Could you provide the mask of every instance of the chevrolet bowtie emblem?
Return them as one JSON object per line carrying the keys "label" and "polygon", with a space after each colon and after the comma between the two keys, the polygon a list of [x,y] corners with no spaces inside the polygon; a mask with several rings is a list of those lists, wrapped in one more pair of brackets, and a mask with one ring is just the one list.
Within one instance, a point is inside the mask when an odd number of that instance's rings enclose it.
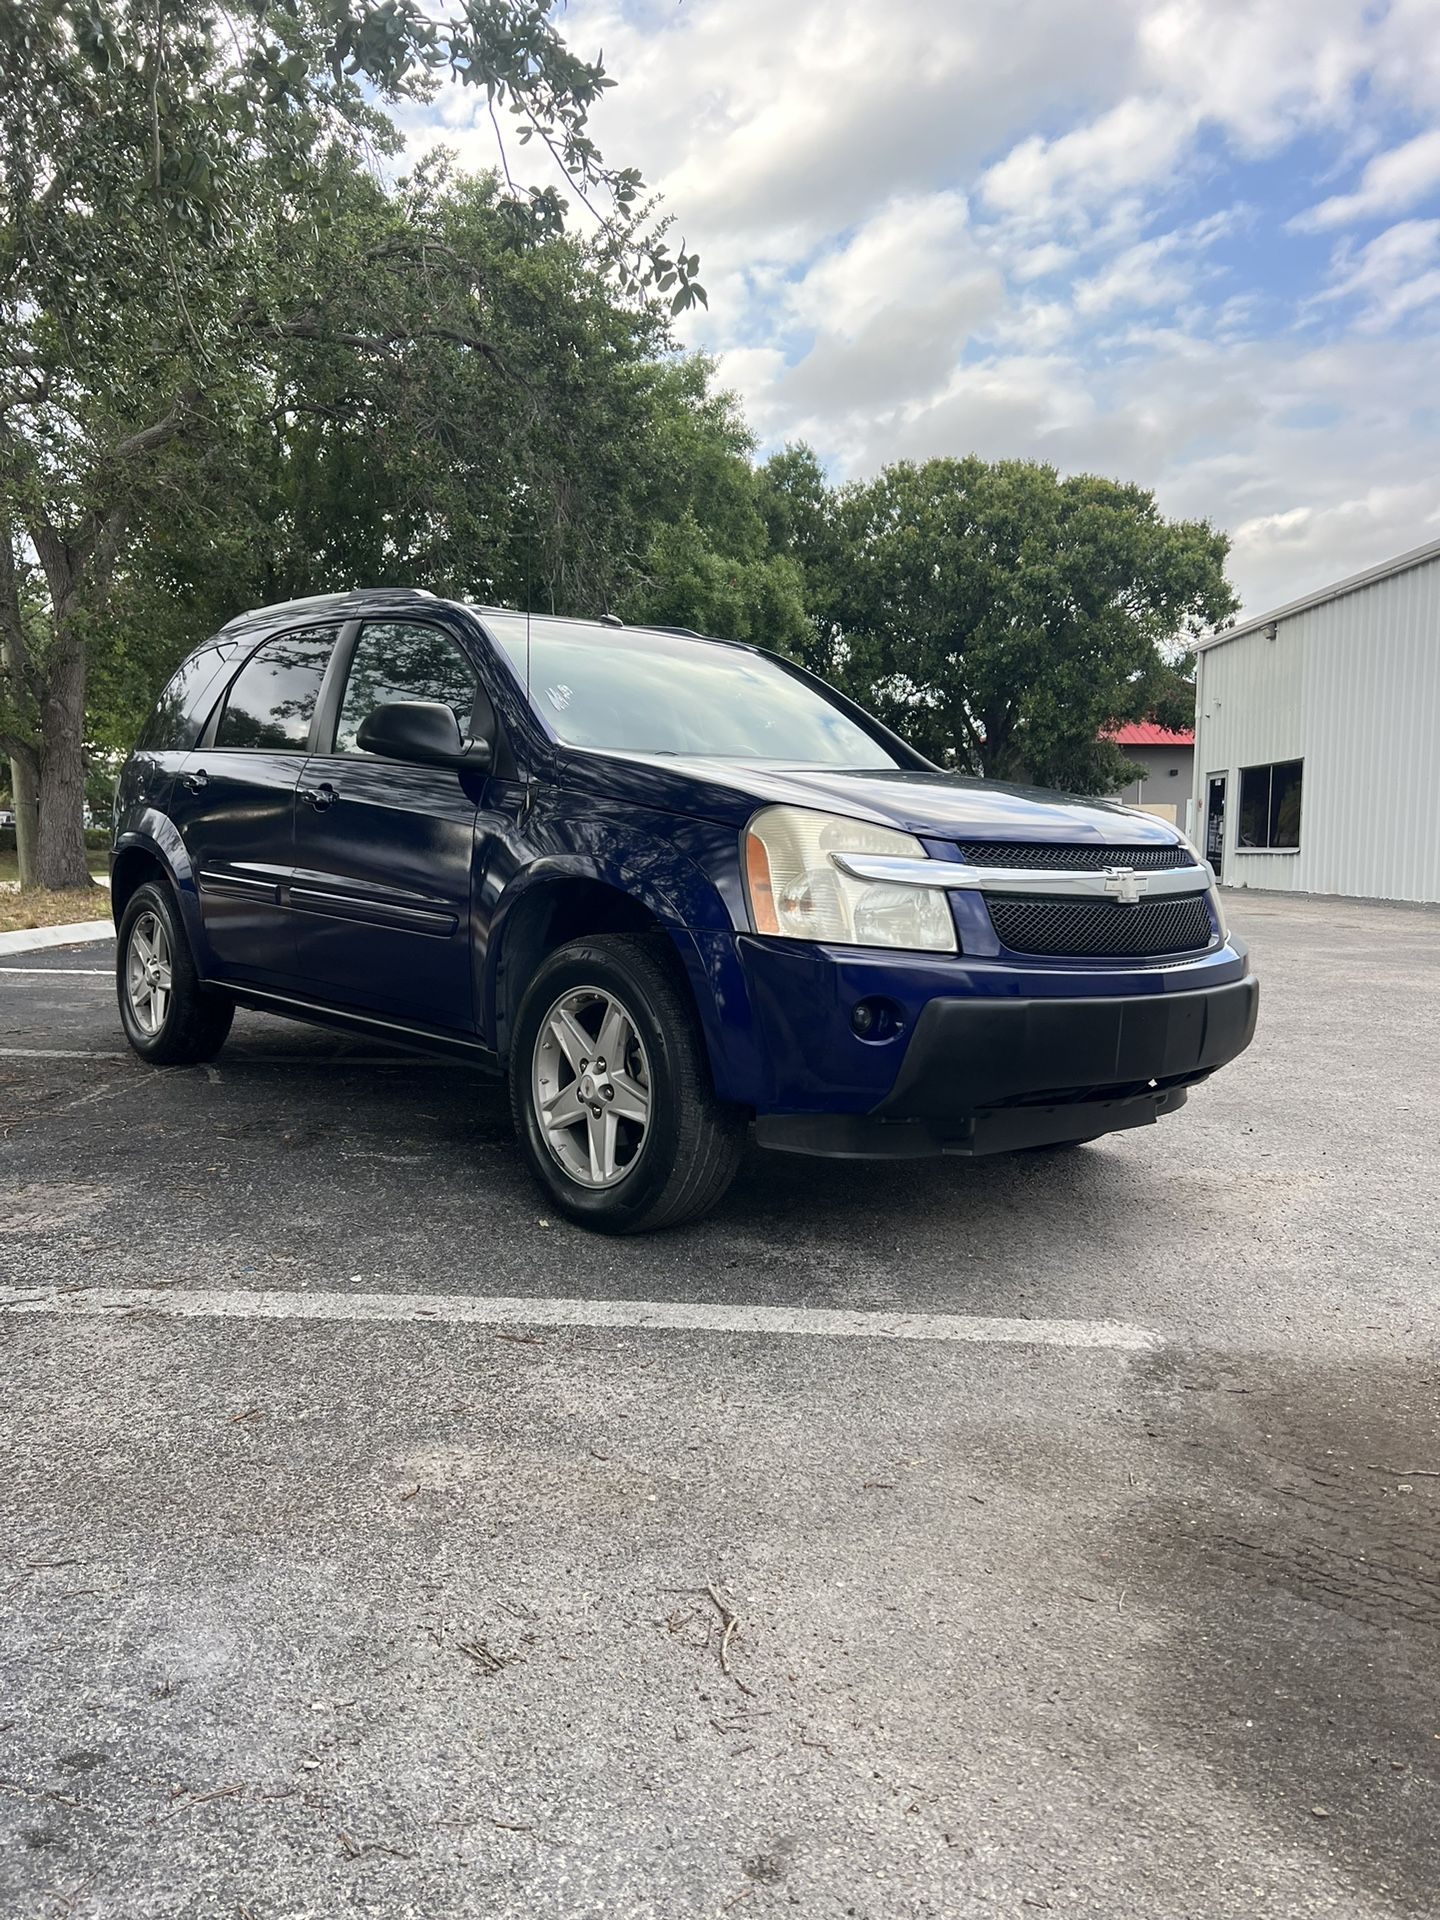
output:
{"label": "chevrolet bowtie emblem", "polygon": [[1116,866],[1105,868],[1105,892],[1118,902],[1124,904],[1137,904],[1146,888],[1146,879],[1131,867]]}

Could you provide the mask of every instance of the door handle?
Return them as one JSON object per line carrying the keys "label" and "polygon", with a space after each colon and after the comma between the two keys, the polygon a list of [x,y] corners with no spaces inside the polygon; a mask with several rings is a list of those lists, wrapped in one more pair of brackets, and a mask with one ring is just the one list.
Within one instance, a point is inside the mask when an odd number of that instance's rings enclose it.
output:
{"label": "door handle", "polygon": [[324,812],[339,799],[338,791],[327,781],[316,788],[301,788],[299,798],[308,803],[318,812]]}
{"label": "door handle", "polygon": [[182,777],[181,784],[189,793],[201,793],[208,785],[208,776],[205,770],[199,769],[185,773]]}

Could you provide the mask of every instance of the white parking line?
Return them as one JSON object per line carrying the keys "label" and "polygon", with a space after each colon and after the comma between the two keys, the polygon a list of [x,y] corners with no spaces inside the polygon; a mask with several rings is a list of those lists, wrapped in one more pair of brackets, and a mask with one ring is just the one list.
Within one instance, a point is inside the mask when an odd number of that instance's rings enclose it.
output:
{"label": "white parking line", "polygon": [[35,977],[53,978],[60,977],[98,977],[110,980],[116,976],[114,968],[98,969],[76,968],[35,968],[0,965],[0,973],[17,974]]}
{"label": "white parking line", "polygon": [[298,1320],[611,1329],[780,1335],[1147,1351],[1160,1345],[1156,1336],[1137,1326],[1098,1320],[1024,1319],[938,1314],[896,1314],[829,1309],[566,1298],[501,1298],[448,1294],[305,1292],[274,1290],[196,1290],[152,1292],[143,1288],[86,1288],[62,1293],[52,1288],[0,1288],[0,1312],[45,1312],[67,1317],[102,1317],[124,1312],[183,1318]]}
{"label": "white parking line", "polygon": [[[230,1052],[225,1055],[226,1064],[231,1066],[260,1065],[399,1066],[425,1068],[464,1065],[463,1061],[442,1057],[408,1053],[396,1056],[345,1055],[314,1053],[271,1055]],[[99,1061],[136,1058],[129,1050],[0,1047],[0,1058],[51,1060],[91,1059]]]}
{"label": "white parking line", "polygon": [[0,1047],[0,1057],[28,1059],[80,1059],[113,1060],[126,1058],[126,1051],[116,1050]]}

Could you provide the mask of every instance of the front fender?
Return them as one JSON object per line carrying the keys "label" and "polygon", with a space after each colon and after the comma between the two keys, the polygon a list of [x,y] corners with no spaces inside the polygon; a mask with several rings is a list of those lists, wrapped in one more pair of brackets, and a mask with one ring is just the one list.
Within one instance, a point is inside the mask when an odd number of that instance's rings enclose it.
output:
{"label": "front fender", "polygon": [[752,1031],[745,980],[736,957],[732,913],[721,890],[702,867],[671,841],[591,820],[584,825],[585,847],[557,848],[528,860],[499,892],[489,921],[480,986],[483,1028],[503,1057],[510,1037],[505,1030],[503,976],[508,932],[523,921],[523,909],[547,891],[577,881],[598,885],[645,910],[668,935],[684,968],[699,1017],[716,1089],[721,1099],[749,1102],[754,1076],[747,1055]]}

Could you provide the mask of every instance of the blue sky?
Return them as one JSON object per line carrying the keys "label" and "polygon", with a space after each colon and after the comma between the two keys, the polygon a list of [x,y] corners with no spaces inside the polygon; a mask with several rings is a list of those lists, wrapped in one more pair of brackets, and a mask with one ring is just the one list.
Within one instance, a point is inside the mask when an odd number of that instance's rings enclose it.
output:
{"label": "blue sky", "polygon": [[[864,476],[892,458],[966,453],[1030,457],[1143,482],[1171,513],[1205,515],[1232,534],[1232,574],[1249,611],[1276,604],[1440,533],[1440,0],[998,0],[574,0],[560,19],[573,46],[604,58],[617,83],[594,123],[607,158],[641,167],[703,263],[711,309],[682,323],[686,341],[714,353],[765,447],[806,438],[838,477]],[[444,140],[472,167],[494,164],[494,134],[473,96],[454,91],[408,121],[413,148]]]}

